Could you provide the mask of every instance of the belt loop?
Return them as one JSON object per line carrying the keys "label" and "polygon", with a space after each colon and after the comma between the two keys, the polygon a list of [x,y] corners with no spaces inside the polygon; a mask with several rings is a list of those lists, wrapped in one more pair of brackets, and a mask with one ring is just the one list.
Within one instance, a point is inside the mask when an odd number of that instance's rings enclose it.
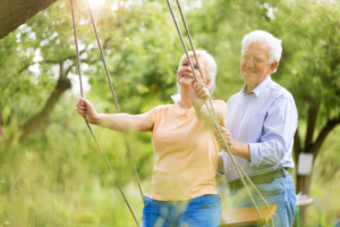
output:
{"label": "belt loop", "polygon": [[282,168],[282,172],[284,177],[287,177],[289,175],[289,171],[287,174],[287,170],[284,168]]}

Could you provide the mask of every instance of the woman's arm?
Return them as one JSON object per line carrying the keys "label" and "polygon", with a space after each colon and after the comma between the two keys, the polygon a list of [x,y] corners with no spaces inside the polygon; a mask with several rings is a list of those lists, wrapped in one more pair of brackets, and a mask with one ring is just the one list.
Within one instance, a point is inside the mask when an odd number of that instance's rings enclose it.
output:
{"label": "woman's arm", "polygon": [[87,100],[83,98],[79,98],[77,105],[77,111],[80,116],[86,117],[86,120],[91,124],[92,124],[118,131],[125,132],[132,130],[141,131],[139,132],[147,131],[151,131],[153,128],[153,121],[152,117],[148,114],[132,115],[123,113],[117,114],[107,114],[97,113],[94,108],[92,104]]}

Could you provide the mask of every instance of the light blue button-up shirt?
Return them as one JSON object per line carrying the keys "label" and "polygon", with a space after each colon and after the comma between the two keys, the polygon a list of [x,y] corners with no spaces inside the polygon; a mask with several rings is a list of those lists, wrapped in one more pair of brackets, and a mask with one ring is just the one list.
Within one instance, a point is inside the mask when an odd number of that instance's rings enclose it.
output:
{"label": "light blue button-up shirt", "polygon": [[[251,161],[235,156],[234,157],[249,176],[267,173],[283,167],[294,168],[294,163],[292,159],[292,149],[294,141],[294,136],[297,126],[297,111],[294,99],[290,93],[284,88],[276,83],[274,83],[269,75],[268,78],[258,85],[252,92],[247,95],[245,91],[245,84],[243,90],[232,96],[227,102],[228,108],[228,116],[225,122],[226,128],[230,131],[233,141],[243,142],[249,144]],[[223,151],[219,154],[223,157],[224,163],[224,170],[226,178],[229,181],[239,178],[238,174],[227,152]]]}

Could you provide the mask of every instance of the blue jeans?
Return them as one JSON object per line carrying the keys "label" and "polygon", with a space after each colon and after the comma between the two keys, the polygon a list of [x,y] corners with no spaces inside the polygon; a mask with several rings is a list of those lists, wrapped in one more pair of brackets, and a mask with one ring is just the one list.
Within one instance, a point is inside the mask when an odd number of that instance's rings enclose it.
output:
{"label": "blue jeans", "polygon": [[221,213],[221,203],[220,199],[218,195],[205,195],[186,201],[159,201],[153,200],[147,197],[144,197],[145,203],[143,210],[142,218],[143,222],[142,227],[211,227],[218,227],[220,223]]}
{"label": "blue jeans", "polygon": [[[258,189],[265,199],[268,204],[274,204],[278,207],[273,217],[273,223],[275,227],[291,227],[294,219],[295,215],[296,194],[294,184],[292,178],[285,169],[287,176],[275,179],[273,182],[265,184],[260,184],[256,185]],[[231,200],[232,208],[252,207],[253,205],[245,188],[235,190],[231,190],[229,193]],[[256,192],[251,186],[248,186],[250,190],[257,205],[265,205],[261,199]],[[271,226],[269,221],[266,226]]]}

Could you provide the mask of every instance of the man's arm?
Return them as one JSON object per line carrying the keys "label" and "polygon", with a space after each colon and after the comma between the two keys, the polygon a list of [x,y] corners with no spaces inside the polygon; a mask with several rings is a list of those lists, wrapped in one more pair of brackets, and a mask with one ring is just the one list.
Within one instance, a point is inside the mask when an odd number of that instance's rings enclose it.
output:
{"label": "man's arm", "polygon": [[[251,161],[250,158],[250,152],[249,145],[246,143],[232,141],[230,132],[224,127],[220,126],[220,129],[225,140],[232,154],[233,154],[237,156],[249,160],[247,161]],[[214,130],[215,136],[221,147],[226,151],[227,151],[227,149],[224,145],[224,143],[218,131]]]}
{"label": "man's arm", "polygon": [[287,152],[291,152],[294,140],[294,136],[297,126],[297,122],[298,118],[297,111],[294,100],[286,97],[280,97],[274,101],[267,113],[267,116],[264,121],[263,129],[264,133],[261,138],[259,143],[249,143],[251,166],[256,167],[263,165],[273,165],[279,163],[287,153]]}
{"label": "man's arm", "polygon": [[[259,143],[245,143],[232,141],[230,133],[227,129],[221,127],[221,131],[223,132],[223,137],[226,141],[232,153],[237,156],[246,159],[252,163],[250,164],[256,167],[263,163],[270,165],[277,164],[283,157],[292,145],[294,135],[297,125],[297,112],[295,104],[293,100],[286,98],[280,98],[282,99],[275,100],[268,112],[264,122],[263,129],[264,133]],[[226,149],[220,136],[215,131],[215,135],[219,143],[224,150]]]}

